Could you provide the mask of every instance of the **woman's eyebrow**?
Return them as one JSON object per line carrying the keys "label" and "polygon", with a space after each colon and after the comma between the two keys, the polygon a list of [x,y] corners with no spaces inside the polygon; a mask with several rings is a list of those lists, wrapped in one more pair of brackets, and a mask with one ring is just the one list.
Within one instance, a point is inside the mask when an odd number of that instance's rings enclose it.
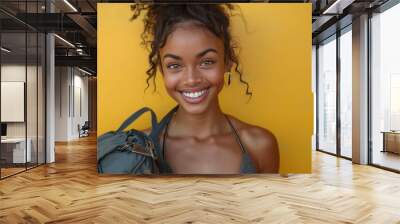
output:
{"label": "woman's eyebrow", "polygon": [[[209,48],[197,54],[196,57],[199,58],[203,56],[209,52],[212,52],[217,53],[217,50],[213,48]],[[163,58],[164,59],[168,57],[178,60],[181,60],[181,57],[178,56],[173,54],[168,53],[164,55]]]}
{"label": "woman's eyebrow", "polygon": [[212,48],[209,48],[197,54],[196,57],[199,58],[203,56],[209,52],[211,52],[218,53],[216,49]]}
{"label": "woman's eyebrow", "polygon": [[181,57],[180,57],[176,55],[171,54],[167,53],[169,54],[165,54],[163,57],[163,59],[168,58],[166,57],[170,57],[177,60],[181,60]]}

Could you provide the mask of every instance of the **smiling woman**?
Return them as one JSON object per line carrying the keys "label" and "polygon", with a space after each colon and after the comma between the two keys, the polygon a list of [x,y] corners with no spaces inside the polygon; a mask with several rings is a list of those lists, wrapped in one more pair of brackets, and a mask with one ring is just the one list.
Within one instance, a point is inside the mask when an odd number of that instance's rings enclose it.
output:
{"label": "smiling woman", "polygon": [[246,85],[246,94],[251,96],[248,83],[243,80],[230,31],[230,17],[235,9],[232,4],[174,4],[170,5],[158,4],[136,4],[131,7],[134,13],[132,19],[136,19],[142,11],[146,12],[144,19],[144,30],[142,34],[142,44],[150,49],[149,59],[150,67],[147,71],[147,89],[151,79],[155,79],[157,68],[161,71],[165,87],[169,95],[178,103],[178,107],[158,137],[161,147],[159,158],[161,173],[194,174],[226,174],[249,173],[277,173],[279,168],[279,153],[277,141],[273,134],[266,129],[246,123],[222,111],[219,103],[218,96],[224,86],[224,75],[228,75],[229,85],[232,67],[239,76],[239,81]]}

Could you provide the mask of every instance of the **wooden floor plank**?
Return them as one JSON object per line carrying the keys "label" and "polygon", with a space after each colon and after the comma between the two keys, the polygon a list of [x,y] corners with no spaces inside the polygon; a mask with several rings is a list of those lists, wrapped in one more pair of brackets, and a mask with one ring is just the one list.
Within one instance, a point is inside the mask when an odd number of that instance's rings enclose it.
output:
{"label": "wooden floor plank", "polygon": [[94,136],[65,144],[56,144],[56,163],[42,166],[0,181],[0,223],[400,223],[400,175],[369,166],[355,165],[349,161],[318,152],[313,152],[313,173],[290,175],[286,178],[276,175],[220,176],[150,177],[114,176],[98,176],[96,168],[96,141]]}

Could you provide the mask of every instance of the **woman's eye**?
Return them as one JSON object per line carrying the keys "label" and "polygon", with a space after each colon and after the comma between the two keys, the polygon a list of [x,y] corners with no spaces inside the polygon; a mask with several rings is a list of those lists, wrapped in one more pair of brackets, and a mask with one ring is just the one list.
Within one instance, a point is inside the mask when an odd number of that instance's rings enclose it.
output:
{"label": "woman's eye", "polygon": [[178,64],[171,64],[167,65],[167,68],[170,69],[176,69],[180,67],[180,65]]}
{"label": "woman's eye", "polygon": [[211,60],[206,60],[202,62],[201,65],[203,66],[207,66],[211,65],[215,63],[215,61]]}

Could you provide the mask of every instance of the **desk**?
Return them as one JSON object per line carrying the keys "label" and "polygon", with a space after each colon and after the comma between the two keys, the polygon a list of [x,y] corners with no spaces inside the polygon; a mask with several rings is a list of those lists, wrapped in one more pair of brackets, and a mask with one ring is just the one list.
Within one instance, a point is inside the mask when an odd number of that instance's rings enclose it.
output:
{"label": "desk", "polygon": [[391,131],[388,131],[384,132],[380,132],[383,133],[383,151],[381,152],[390,152],[400,154],[400,133],[398,130],[397,132]]}
{"label": "desk", "polygon": [[[2,160],[3,159],[7,160],[6,161],[6,162],[13,163],[20,163],[31,162],[31,148],[32,142],[30,138],[26,138],[28,143],[26,149],[26,155],[25,152],[25,138],[7,138],[5,139],[1,139]],[[3,157],[3,151],[5,155]],[[27,161],[24,160],[27,158]],[[10,154],[12,154],[12,158],[11,156]],[[5,157],[10,157],[8,158]]]}

